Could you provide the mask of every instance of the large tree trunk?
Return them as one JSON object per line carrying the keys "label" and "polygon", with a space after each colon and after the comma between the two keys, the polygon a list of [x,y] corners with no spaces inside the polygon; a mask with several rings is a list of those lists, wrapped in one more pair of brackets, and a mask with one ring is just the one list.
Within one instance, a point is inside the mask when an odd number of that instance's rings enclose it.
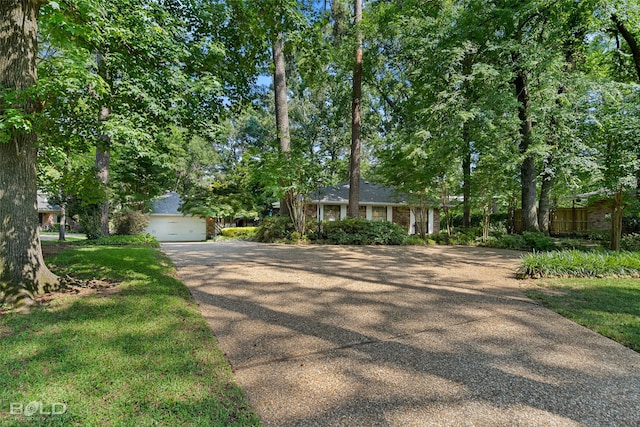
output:
{"label": "large tree trunk", "polygon": [[362,33],[359,27],[362,17],[362,0],[354,0],[354,24],[356,28],[357,42],[353,75],[352,112],[350,167],[349,171],[350,175],[349,198],[347,215],[354,218],[359,216],[359,208],[361,148],[361,110],[363,67],[363,44]]}
{"label": "large tree trunk", "polygon": [[[291,151],[290,142],[290,132],[288,110],[286,74],[286,64],[283,50],[284,38],[284,33],[278,33],[272,44],[272,54],[274,66],[274,73],[273,78],[275,105],[277,139],[282,153],[288,153]],[[296,195],[288,192],[280,202],[280,215],[289,215],[295,223],[294,213],[290,210],[291,201]],[[282,183],[286,185],[291,183]]]}
{"label": "large tree trunk", "polygon": [[514,82],[518,103],[518,114],[520,122],[520,132],[521,140],[519,146],[519,152],[525,156],[521,166],[521,194],[522,216],[522,231],[538,231],[538,220],[536,202],[537,197],[536,190],[536,182],[537,176],[534,157],[528,151],[532,141],[532,127],[530,99],[528,88],[528,76],[526,71],[520,69],[517,72]]}
{"label": "large tree trunk", "polygon": [[274,75],[273,80],[274,84],[275,106],[277,132],[277,136],[280,146],[281,152],[290,152],[290,135],[287,98],[286,65],[283,50],[283,41],[284,37],[283,33],[279,33],[273,43],[272,48],[274,67]]}
{"label": "large tree trunk", "polygon": [[[50,272],[44,263],[41,249],[38,226],[37,195],[37,162],[36,135],[31,132],[23,132],[15,131],[7,143],[0,143],[0,301],[21,302],[32,299],[34,295],[55,289],[59,284],[58,278]],[[2,1],[0,8],[0,89],[17,90],[25,90],[33,86],[37,80],[36,58],[37,52],[37,20],[40,1],[19,1],[14,2]],[[28,113],[35,111],[35,103],[29,101],[28,96],[23,105],[12,105],[13,108],[21,108]],[[0,115],[6,107],[4,99],[0,99]]]}

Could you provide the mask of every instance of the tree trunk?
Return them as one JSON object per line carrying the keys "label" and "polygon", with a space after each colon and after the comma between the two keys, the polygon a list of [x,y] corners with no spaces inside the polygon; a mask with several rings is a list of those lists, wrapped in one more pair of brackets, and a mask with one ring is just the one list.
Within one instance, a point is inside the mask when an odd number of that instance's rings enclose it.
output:
{"label": "tree trunk", "polygon": [[[58,278],[48,270],[43,260],[38,227],[37,194],[37,152],[36,143],[37,137],[34,133],[14,131],[6,143],[0,143],[0,300],[15,303],[28,302],[35,295],[55,289],[59,284]],[[31,88],[37,81],[36,57],[37,53],[37,20],[40,1],[5,2],[0,2],[0,14],[3,18],[0,24],[0,90],[19,91]],[[23,105],[12,105],[13,108],[20,108],[27,113],[35,111],[36,104],[27,98]],[[0,98],[0,115],[5,107],[4,100]]]}
{"label": "tree trunk", "polygon": [[625,207],[624,204],[624,190],[618,190],[613,198],[612,212],[611,219],[611,244],[610,248],[614,251],[620,251],[621,249],[622,226],[623,212]]}
{"label": "tree trunk", "polygon": [[353,76],[352,110],[351,139],[351,144],[349,177],[350,181],[349,190],[349,199],[347,216],[355,218],[359,216],[359,208],[361,148],[361,110],[363,67],[363,42],[362,33],[359,27],[362,19],[362,0],[354,0],[354,26],[356,27],[357,43]]}
{"label": "tree trunk", "polygon": [[491,207],[492,201],[490,197],[483,205],[482,229],[482,242],[485,243],[488,241],[489,235],[490,223]]}
{"label": "tree trunk", "polygon": [[462,166],[463,170],[463,217],[462,226],[465,228],[471,228],[471,150],[471,136],[468,122],[463,123],[463,137],[464,149]]}
{"label": "tree trunk", "polygon": [[[552,202],[551,201],[552,192],[554,181],[552,172],[544,170],[542,177],[541,192],[539,201],[538,222],[539,230],[548,235],[550,234],[550,218]],[[545,166],[550,168],[551,159],[550,157],[545,160]]]}
{"label": "tree trunk", "polygon": [[60,217],[59,230],[59,238],[58,240],[63,243],[66,239],[66,219],[67,203],[65,200],[61,200],[60,205],[61,213]]}
{"label": "tree trunk", "polygon": [[613,14],[610,19],[615,23],[617,29],[628,44],[631,51],[632,56],[638,81],[640,84],[640,47],[636,38],[627,28],[617,15]]}
{"label": "tree trunk", "polygon": [[108,187],[109,183],[110,161],[110,152],[105,143],[97,144],[96,151],[96,176],[104,191],[104,198],[100,205],[98,214],[99,216],[100,232],[102,236],[109,236],[109,191]]}
{"label": "tree trunk", "polygon": [[286,65],[283,50],[283,41],[284,37],[283,33],[279,33],[273,43],[272,48],[274,67],[274,75],[273,80],[274,84],[275,106],[277,133],[277,138],[280,145],[281,152],[286,153],[290,152],[290,136],[288,110],[287,98]]}
{"label": "tree trunk", "polygon": [[514,82],[518,103],[518,114],[520,122],[520,132],[521,140],[519,146],[519,152],[525,156],[521,166],[521,194],[522,216],[522,231],[539,231],[536,202],[536,181],[537,177],[534,158],[532,154],[527,154],[532,141],[532,126],[530,100],[528,88],[528,76],[525,70],[518,70]]}
{"label": "tree trunk", "polygon": [[[100,205],[99,212],[99,216],[100,232],[102,236],[109,236],[109,185],[110,163],[110,154],[111,138],[107,133],[100,134],[100,141],[96,147],[96,156],[95,160],[96,166],[96,176],[103,189],[104,193],[103,200]],[[106,69],[105,58],[100,52],[97,56],[98,73],[105,81],[109,82],[109,76]],[[106,122],[110,118],[111,111],[109,107],[103,106],[100,111],[99,118],[100,123]]]}
{"label": "tree trunk", "polygon": [[[637,83],[640,83],[640,47],[637,39],[628,29],[615,13],[610,17],[617,29],[629,46],[631,51],[636,73],[637,77]],[[640,170],[636,172],[636,196],[640,198]],[[640,155],[638,157],[640,161]]]}
{"label": "tree trunk", "polygon": [[[286,69],[286,64],[283,51],[284,37],[284,33],[278,33],[272,45],[272,54],[274,66],[274,73],[273,78],[275,105],[277,139],[282,153],[290,153],[291,149],[290,144],[290,135],[287,96]],[[295,196],[288,192],[280,202],[280,214],[285,216],[290,215],[295,224],[294,212],[290,210],[290,200]],[[291,183],[281,183],[287,185]]]}
{"label": "tree trunk", "polygon": [[[471,193],[472,141],[471,126],[468,119],[463,124],[462,132],[463,146],[462,167],[463,171],[463,215],[462,226],[465,228],[471,228]],[[463,74],[465,77],[462,87],[464,95],[468,102],[473,96],[473,92],[469,82],[469,77],[472,73],[473,57],[471,54],[467,54],[462,62]]]}

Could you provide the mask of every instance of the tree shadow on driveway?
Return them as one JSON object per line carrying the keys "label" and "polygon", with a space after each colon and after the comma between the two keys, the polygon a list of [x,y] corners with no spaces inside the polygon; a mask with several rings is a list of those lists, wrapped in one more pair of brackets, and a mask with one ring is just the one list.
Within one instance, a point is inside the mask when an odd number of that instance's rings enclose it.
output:
{"label": "tree shadow on driveway", "polygon": [[437,247],[355,247],[263,245],[254,243],[228,243],[203,245],[162,245],[179,268],[179,277],[187,284],[235,370],[235,376],[266,425],[613,425],[640,425],[640,355],[526,300],[513,277],[519,254],[481,248]]}

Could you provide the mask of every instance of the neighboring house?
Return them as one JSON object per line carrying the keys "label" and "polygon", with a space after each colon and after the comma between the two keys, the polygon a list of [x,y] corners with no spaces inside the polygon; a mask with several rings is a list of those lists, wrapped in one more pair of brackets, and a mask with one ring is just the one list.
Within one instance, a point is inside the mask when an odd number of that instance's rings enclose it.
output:
{"label": "neighboring house", "polygon": [[49,203],[48,198],[49,196],[43,193],[37,193],[37,204],[39,219],[39,224],[41,228],[47,230],[59,223],[59,218],[61,214],[60,206],[53,204]]}
{"label": "neighboring house", "polygon": [[[550,214],[550,234],[556,235],[591,232],[602,232],[611,230],[611,216],[612,212],[611,201],[607,196],[604,191],[596,191],[594,192],[575,195],[568,199],[564,200],[564,204],[571,204],[571,207],[557,207],[553,209]],[[515,229],[517,233],[522,232],[521,209],[515,210]]]}
{"label": "neighboring house", "polygon": [[[409,234],[416,234],[416,218],[413,211],[410,207],[407,196],[397,192],[392,188],[362,180],[360,180],[359,205],[360,217],[375,221],[389,221],[397,224],[406,229]],[[307,214],[316,218],[319,209],[320,219],[326,221],[333,221],[346,218],[349,195],[349,182],[334,186],[322,188],[312,194],[310,203],[307,207]],[[439,233],[440,229],[439,225],[440,221],[438,208],[434,205],[428,209],[427,229],[429,234]]]}
{"label": "neighboring house", "polygon": [[182,200],[178,194],[174,192],[169,192],[153,201],[153,207],[149,217],[149,223],[146,228],[146,232],[152,235],[159,241],[202,241],[206,240],[206,219],[197,216],[185,215],[178,210],[182,204]]}

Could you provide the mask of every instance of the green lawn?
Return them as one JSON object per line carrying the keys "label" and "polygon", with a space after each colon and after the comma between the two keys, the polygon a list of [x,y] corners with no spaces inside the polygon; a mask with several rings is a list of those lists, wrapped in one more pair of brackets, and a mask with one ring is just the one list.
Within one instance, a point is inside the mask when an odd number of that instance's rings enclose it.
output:
{"label": "green lawn", "polygon": [[539,301],[545,306],[574,321],[639,352],[640,352],[640,279],[626,278],[581,279],[574,278],[570,279],[547,279],[537,282],[537,286],[527,292],[528,296]]}
{"label": "green lawn", "polygon": [[[48,307],[35,308],[30,314],[9,313],[0,317],[0,367],[0,425],[102,426],[107,425],[140,426],[154,425],[171,426],[206,426],[259,425],[257,417],[249,408],[242,392],[233,382],[230,369],[208,327],[184,285],[172,276],[174,271],[169,261],[155,248],[147,246],[91,246],[75,245],[48,261],[56,272],[80,278],[98,278],[121,281],[120,285],[107,292],[83,296],[67,295],[53,300]],[[24,412],[36,414],[27,417]]]}

